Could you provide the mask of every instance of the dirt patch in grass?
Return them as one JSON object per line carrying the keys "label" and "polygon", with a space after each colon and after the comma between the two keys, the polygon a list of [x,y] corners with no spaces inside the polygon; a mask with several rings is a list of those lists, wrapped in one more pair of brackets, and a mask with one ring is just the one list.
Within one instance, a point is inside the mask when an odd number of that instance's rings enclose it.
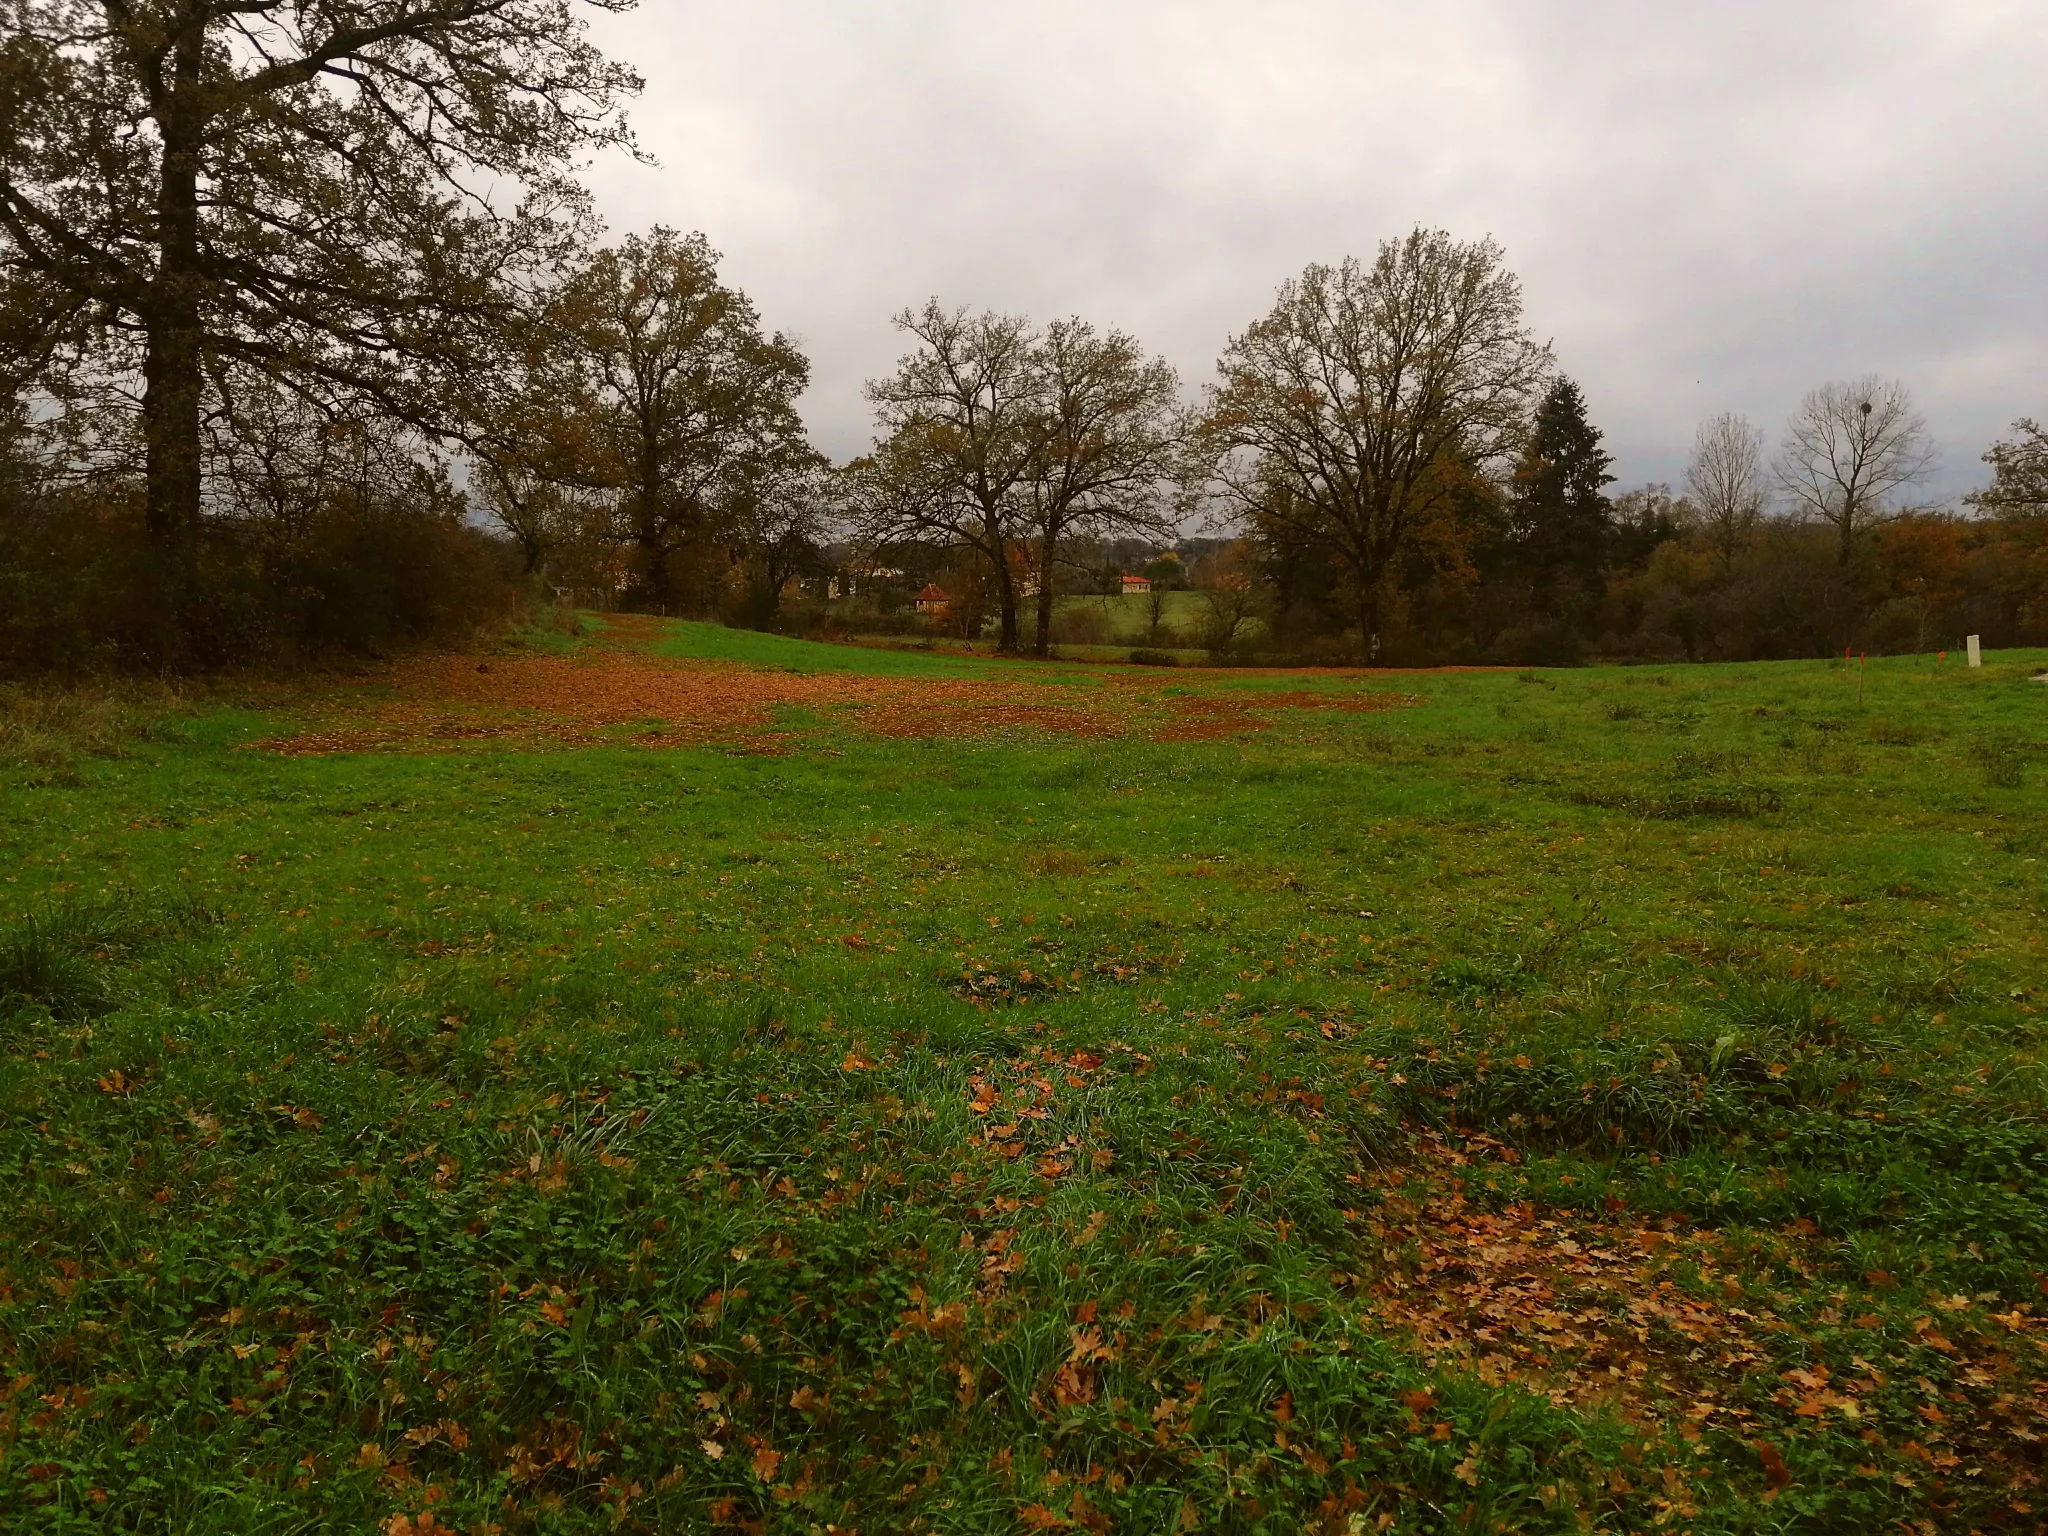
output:
{"label": "dirt patch in grass", "polygon": [[1223,739],[1252,733],[1265,728],[1271,722],[1254,712],[1242,697],[1232,696],[1183,694],[1172,697],[1171,707],[1176,718],[1153,729],[1150,734],[1154,741],[1197,741]]}
{"label": "dirt patch in grass", "polygon": [[1181,742],[1225,739],[1255,733],[1270,723],[1247,713],[1241,715],[1201,718],[1179,721],[1156,727],[1151,734],[1151,739],[1158,742]]}

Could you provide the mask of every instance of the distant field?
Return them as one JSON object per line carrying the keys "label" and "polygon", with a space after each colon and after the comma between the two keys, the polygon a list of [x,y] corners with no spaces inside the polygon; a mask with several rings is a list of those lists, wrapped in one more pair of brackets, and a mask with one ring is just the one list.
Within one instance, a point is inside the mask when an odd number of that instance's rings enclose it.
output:
{"label": "distant field", "polygon": [[1886,661],[1488,673],[1147,672],[837,647],[631,619],[584,638],[171,708],[0,696],[0,1528],[38,1531],[1011,1532],[2038,1531],[2048,1500],[2048,1134],[2042,1065],[2048,841],[2048,653],[1992,655],[1983,670]]}
{"label": "distant field", "polygon": [[[1103,615],[1109,641],[1135,645],[1147,643],[1150,620],[1150,596],[1122,594],[1111,596],[1057,596],[1056,611],[1093,610]],[[1201,632],[1210,620],[1210,607],[1201,593],[1196,591],[1171,591],[1163,594],[1162,623],[1185,637],[1189,644],[1200,644]]]}

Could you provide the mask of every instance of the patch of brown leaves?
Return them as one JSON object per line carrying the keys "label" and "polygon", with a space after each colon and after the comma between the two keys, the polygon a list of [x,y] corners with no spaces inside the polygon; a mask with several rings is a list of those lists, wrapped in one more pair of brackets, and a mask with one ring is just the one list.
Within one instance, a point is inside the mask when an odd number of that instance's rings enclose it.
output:
{"label": "patch of brown leaves", "polygon": [[[1677,1217],[1651,1219],[1610,1201],[1604,1218],[1520,1203],[1496,1209],[1468,1200],[1459,1165],[1507,1150],[1479,1135],[1456,1152],[1434,1132],[1419,1139],[1424,1163],[1383,1177],[1383,1202],[1365,1221],[1381,1262],[1375,1275],[1355,1277],[1373,1314],[1432,1362],[1495,1382],[1516,1380],[1568,1407],[1606,1406],[1639,1425],[1675,1427],[1687,1440],[1712,1427],[1755,1443],[1792,1425],[1848,1427],[1873,1449],[1919,1466],[1893,1474],[1938,1486],[1955,1468],[2029,1488],[2048,1432],[2048,1322],[2023,1303],[1999,1311],[1990,1296],[1940,1298],[1885,1316],[1855,1313],[1844,1286],[1829,1292],[1843,1303],[1803,1322],[1784,1315],[1794,1298],[1756,1280],[1750,1240],[1692,1227]],[[1818,1276],[1829,1247],[1809,1222],[1762,1238],[1779,1265]],[[1837,1334],[1836,1345],[1789,1369],[1771,1340],[1791,1334],[1816,1344],[1815,1328]],[[1775,1429],[1752,1410],[1759,1371],[1778,1418]],[[1912,1349],[1939,1351],[1945,1370],[1912,1364]],[[1864,1276],[1880,1294],[1891,1277]],[[1912,1383],[1909,1411],[1896,1388]]]}
{"label": "patch of brown leaves", "polygon": [[1370,1286],[1375,1314],[1404,1332],[1433,1364],[1475,1371],[1487,1380],[1524,1379],[1564,1405],[1610,1404],[1643,1419],[1664,1419],[1682,1395],[1701,1419],[1717,1413],[1712,1390],[1701,1385],[1709,1374],[1739,1375],[1764,1357],[1753,1345],[1754,1314],[1684,1294],[1669,1271],[1681,1253],[1712,1268],[1702,1252],[1712,1235],[1627,1215],[1603,1222],[1519,1203],[1496,1211],[1468,1202],[1458,1180],[1434,1176],[1417,1185],[1391,1181],[1369,1227],[1385,1266]]}
{"label": "patch of brown leaves", "polygon": [[1200,740],[1269,729],[1280,710],[1381,711],[1417,702],[1401,693],[1300,691],[1160,695],[1165,679],[1121,680],[1083,691],[1027,677],[902,678],[846,673],[805,674],[732,662],[667,659],[631,647],[660,633],[657,622],[614,618],[599,644],[576,656],[419,656],[387,666],[370,677],[370,688],[333,702],[305,730],[261,745],[288,756],[363,751],[433,751],[490,741],[574,747],[621,741],[654,749],[720,743],[758,752],[787,751],[788,735],[770,729],[776,709],[794,707],[829,713],[863,730],[895,739],[975,739],[1023,731],[1099,740],[1153,725],[1163,704],[1174,716],[1150,732],[1156,740]]}
{"label": "patch of brown leaves", "polygon": [[675,661],[607,648],[577,657],[515,657],[485,661],[454,655],[418,657],[386,668],[373,679],[398,697],[344,701],[336,718],[264,746],[287,756],[352,751],[443,749],[463,743],[505,739],[573,746],[598,744],[623,728],[645,726],[632,743],[655,748],[729,742],[758,751],[778,751],[784,738],[767,730],[777,707],[845,711],[852,722],[885,735],[975,737],[1019,728],[1091,737],[1117,734],[1122,728],[1116,715],[1072,704],[1065,692],[1034,683],[995,683],[974,679],[905,679],[846,674],[801,674],[724,662]]}
{"label": "patch of brown leaves", "polygon": [[[921,698],[864,709],[857,719],[862,728],[884,735],[898,738],[987,736],[1014,730],[1027,730],[1097,739],[1123,735],[1123,724],[1114,714],[1065,703],[1032,702],[1021,690],[1016,694],[964,703]],[[979,684],[981,690],[996,691],[997,685]]]}
{"label": "patch of brown leaves", "polygon": [[1411,695],[1379,692],[1342,693],[1307,690],[1236,692],[1225,694],[1183,694],[1172,700],[1177,719],[1158,727],[1151,733],[1154,741],[1187,741],[1220,739],[1268,730],[1276,723],[1269,712],[1281,709],[1370,713],[1412,706],[1419,701]]}

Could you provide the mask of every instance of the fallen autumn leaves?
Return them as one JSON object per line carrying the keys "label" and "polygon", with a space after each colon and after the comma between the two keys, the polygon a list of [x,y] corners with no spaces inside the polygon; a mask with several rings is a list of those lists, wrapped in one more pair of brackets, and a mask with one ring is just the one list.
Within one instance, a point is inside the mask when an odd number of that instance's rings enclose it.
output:
{"label": "fallen autumn leaves", "polygon": [[[1917,1316],[1875,1299],[1892,1286],[1888,1275],[1834,1288],[1835,1305],[1797,1316],[1767,1278],[1775,1268],[1824,1280],[1829,1248],[1809,1221],[1761,1242],[1696,1226],[1679,1216],[1647,1217],[1612,1201],[1601,1219],[1520,1201],[1494,1202],[1468,1189],[1464,1170],[1511,1152],[1483,1135],[1459,1142],[1430,1131],[1415,1138],[1416,1160],[1383,1174],[1377,1205],[1361,1219],[1369,1238],[1370,1273],[1350,1277],[1373,1319],[1406,1336],[1429,1363],[1543,1391],[1561,1407],[1610,1410],[1648,1435],[1675,1437],[1703,1453],[1708,1430],[1739,1438],[1756,1453],[1770,1497],[1794,1480],[1784,1456],[1794,1436],[1832,1431],[1852,1434],[1869,1448],[1862,1476],[1887,1476],[1904,1488],[1926,1479],[1994,1477],[2014,1490],[2013,1512],[2024,1517],[2048,1423],[2048,1322],[2023,1302],[1999,1311],[1995,1298],[1936,1297]],[[1853,1290],[1871,1309],[1844,1321]]]}
{"label": "fallen autumn leaves", "polygon": [[420,656],[383,668],[368,681],[394,698],[358,691],[328,702],[302,730],[261,744],[286,757],[362,751],[439,750],[485,741],[582,747],[617,740],[646,748],[725,744],[756,752],[786,751],[787,733],[774,730],[775,712],[788,707],[823,712],[872,734],[900,739],[985,737],[1020,731],[1097,740],[1137,731],[1165,741],[1238,735],[1271,727],[1273,710],[1379,711],[1416,702],[1407,695],[1360,692],[1233,692],[1225,696],[1163,693],[1160,682],[1108,673],[1088,687],[1010,678],[898,678],[838,672],[807,674],[719,661],[679,661],[608,648],[573,657],[517,656],[484,661],[461,655]]}

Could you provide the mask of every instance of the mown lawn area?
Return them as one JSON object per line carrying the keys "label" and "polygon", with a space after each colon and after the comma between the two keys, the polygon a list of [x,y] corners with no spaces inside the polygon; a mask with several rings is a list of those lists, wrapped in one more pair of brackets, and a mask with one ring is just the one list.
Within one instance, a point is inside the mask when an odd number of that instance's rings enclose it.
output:
{"label": "mown lawn area", "polygon": [[2048,653],[1992,655],[1981,672],[1924,662],[1349,675],[1031,668],[645,624],[518,654],[102,716],[75,750],[57,707],[0,762],[0,1518],[8,1531],[953,1532],[2041,1531],[2048,1506],[2048,1134],[2043,1085]]}

